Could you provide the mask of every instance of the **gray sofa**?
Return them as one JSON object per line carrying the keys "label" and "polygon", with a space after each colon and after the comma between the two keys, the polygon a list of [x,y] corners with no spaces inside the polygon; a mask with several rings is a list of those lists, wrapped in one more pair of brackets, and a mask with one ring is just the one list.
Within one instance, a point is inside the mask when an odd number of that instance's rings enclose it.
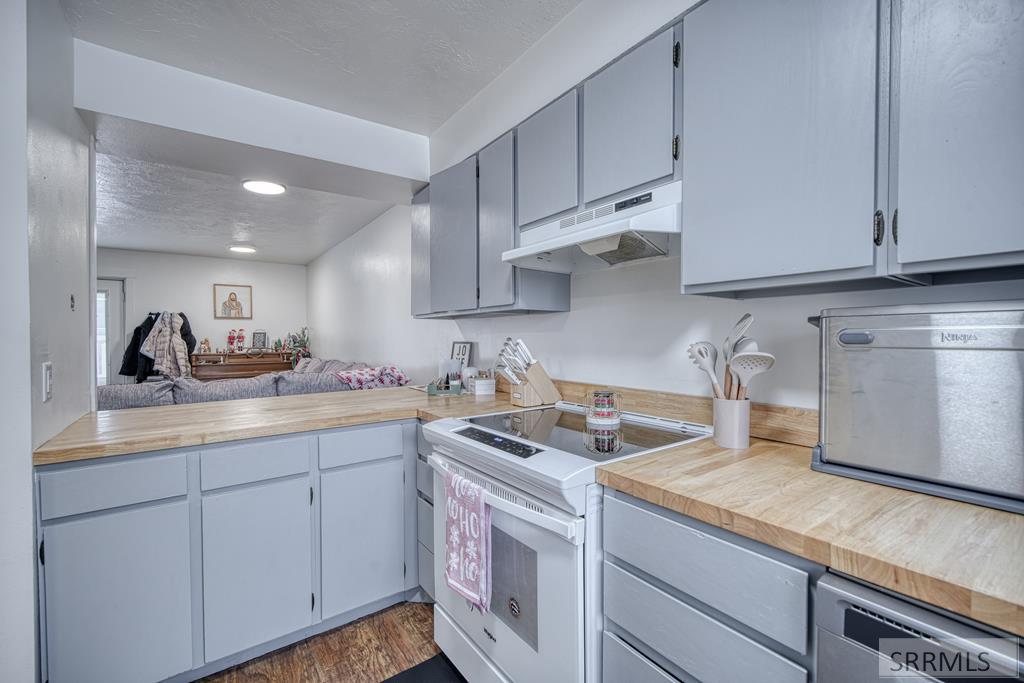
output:
{"label": "gray sofa", "polygon": [[217,380],[206,382],[185,378],[156,380],[137,384],[105,385],[97,388],[97,410],[109,410],[242,399],[330,392],[350,390],[350,386],[336,377],[334,373],[343,370],[368,367],[362,363],[349,363],[316,359],[305,359],[317,362],[302,364],[295,370],[278,373],[269,373],[250,378]]}

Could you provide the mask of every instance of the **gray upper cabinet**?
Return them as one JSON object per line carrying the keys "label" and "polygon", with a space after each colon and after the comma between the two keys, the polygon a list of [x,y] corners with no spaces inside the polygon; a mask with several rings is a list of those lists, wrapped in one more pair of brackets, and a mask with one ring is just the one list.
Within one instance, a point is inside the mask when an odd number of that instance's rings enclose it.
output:
{"label": "gray upper cabinet", "polygon": [[513,135],[510,131],[478,153],[479,175],[479,245],[478,250],[479,307],[510,305],[515,302],[515,268],[501,260],[502,253],[515,247],[514,190],[514,158]]}
{"label": "gray upper cabinet", "polygon": [[322,615],[326,619],[404,591],[405,553],[403,462],[401,458],[388,458],[328,472],[321,475]]}
{"label": "gray upper cabinet", "polygon": [[674,64],[674,30],[668,29],[639,46],[585,82],[583,88],[583,201],[587,203],[624,191],[673,174],[674,102],[676,68]]}
{"label": "gray upper cabinet", "polygon": [[475,155],[431,177],[429,212],[429,283],[431,312],[468,310],[477,308],[477,253],[478,229],[476,159]]}
{"label": "gray upper cabinet", "polygon": [[682,224],[682,280],[684,293],[734,290],[749,286],[769,286],[758,279],[790,278],[789,284],[874,275],[877,251],[872,239],[872,217],[876,207],[876,131],[878,24],[877,0],[768,0],[753,3],[742,0],[710,0],[684,17],[682,42],[683,94],[682,170],[684,193]]}
{"label": "gray upper cabinet", "polygon": [[312,524],[309,479],[304,477],[277,481],[205,495],[202,501],[203,592],[206,661],[210,662],[295,631],[312,624]]}
{"label": "gray upper cabinet", "polygon": [[44,530],[45,558],[44,564],[47,677],[54,683],[131,683],[161,680],[192,668],[191,596],[188,503],[181,501],[123,509],[49,524]]}
{"label": "gray upper cabinet", "polygon": [[413,197],[411,211],[411,310],[413,315],[420,315],[432,313],[430,283],[430,218],[429,187],[423,189]]}
{"label": "gray upper cabinet", "polygon": [[901,0],[899,13],[898,104],[897,200],[893,205],[898,210],[896,259],[903,273],[1024,263],[1024,69],[1024,4],[1019,0],[991,0],[980,4],[953,0]]}
{"label": "gray upper cabinet", "polygon": [[578,131],[577,90],[572,90],[542,109],[516,128],[516,190],[518,225],[524,226],[578,207]]}

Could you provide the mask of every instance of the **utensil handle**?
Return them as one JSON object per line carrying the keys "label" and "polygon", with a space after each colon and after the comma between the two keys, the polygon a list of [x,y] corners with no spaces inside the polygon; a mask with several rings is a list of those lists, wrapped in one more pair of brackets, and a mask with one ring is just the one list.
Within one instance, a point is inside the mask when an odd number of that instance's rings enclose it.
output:
{"label": "utensil handle", "polygon": [[725,387],[724,394],[723,398],[732,398],[732,385],[733,387],[732,375],[729,363],[726,363],[725,368],[724,375]]}
{"label": "utensil handle", "polygon": [[747,391],[748,387],[744,385],[740,385],[737,400],[745,400],[747,397]]}

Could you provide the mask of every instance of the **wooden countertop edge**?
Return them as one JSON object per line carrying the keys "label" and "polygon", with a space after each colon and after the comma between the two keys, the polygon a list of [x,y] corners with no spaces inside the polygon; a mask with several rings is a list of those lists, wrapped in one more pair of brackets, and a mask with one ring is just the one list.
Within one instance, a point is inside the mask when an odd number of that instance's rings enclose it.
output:
{"label": "wooden countertop edge", "polygon": [[[863,580],[1024,637],[1024,605],[1018,604],[894,564],[887,560],[813,536],[770,523],[688,496],[659,489],[657,496],[641,495],[656,487],[636,482],[628,476],[598,468],[598,483],[751,539],[777,548]],[[871,571],[864,571],[865,564]]]}

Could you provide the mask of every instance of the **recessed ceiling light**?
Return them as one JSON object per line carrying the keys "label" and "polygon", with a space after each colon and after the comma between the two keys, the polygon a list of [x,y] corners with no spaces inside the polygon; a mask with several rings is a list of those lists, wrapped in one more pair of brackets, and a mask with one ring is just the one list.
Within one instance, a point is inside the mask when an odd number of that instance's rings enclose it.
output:
{"label": "recessed ceiling light", "polygon": [[251,192],[264,195],[276,195],[283,194],[286,190],[285,186],[275,182],[260,180],[245,180],[242,184],[243,188]]}
{"label": "recessed ceiling light", "polygon": [[251,254],[256,252],[255,248],[251,246],[241,245],[229,245],[229,250],[233,252],[247,254]]}

